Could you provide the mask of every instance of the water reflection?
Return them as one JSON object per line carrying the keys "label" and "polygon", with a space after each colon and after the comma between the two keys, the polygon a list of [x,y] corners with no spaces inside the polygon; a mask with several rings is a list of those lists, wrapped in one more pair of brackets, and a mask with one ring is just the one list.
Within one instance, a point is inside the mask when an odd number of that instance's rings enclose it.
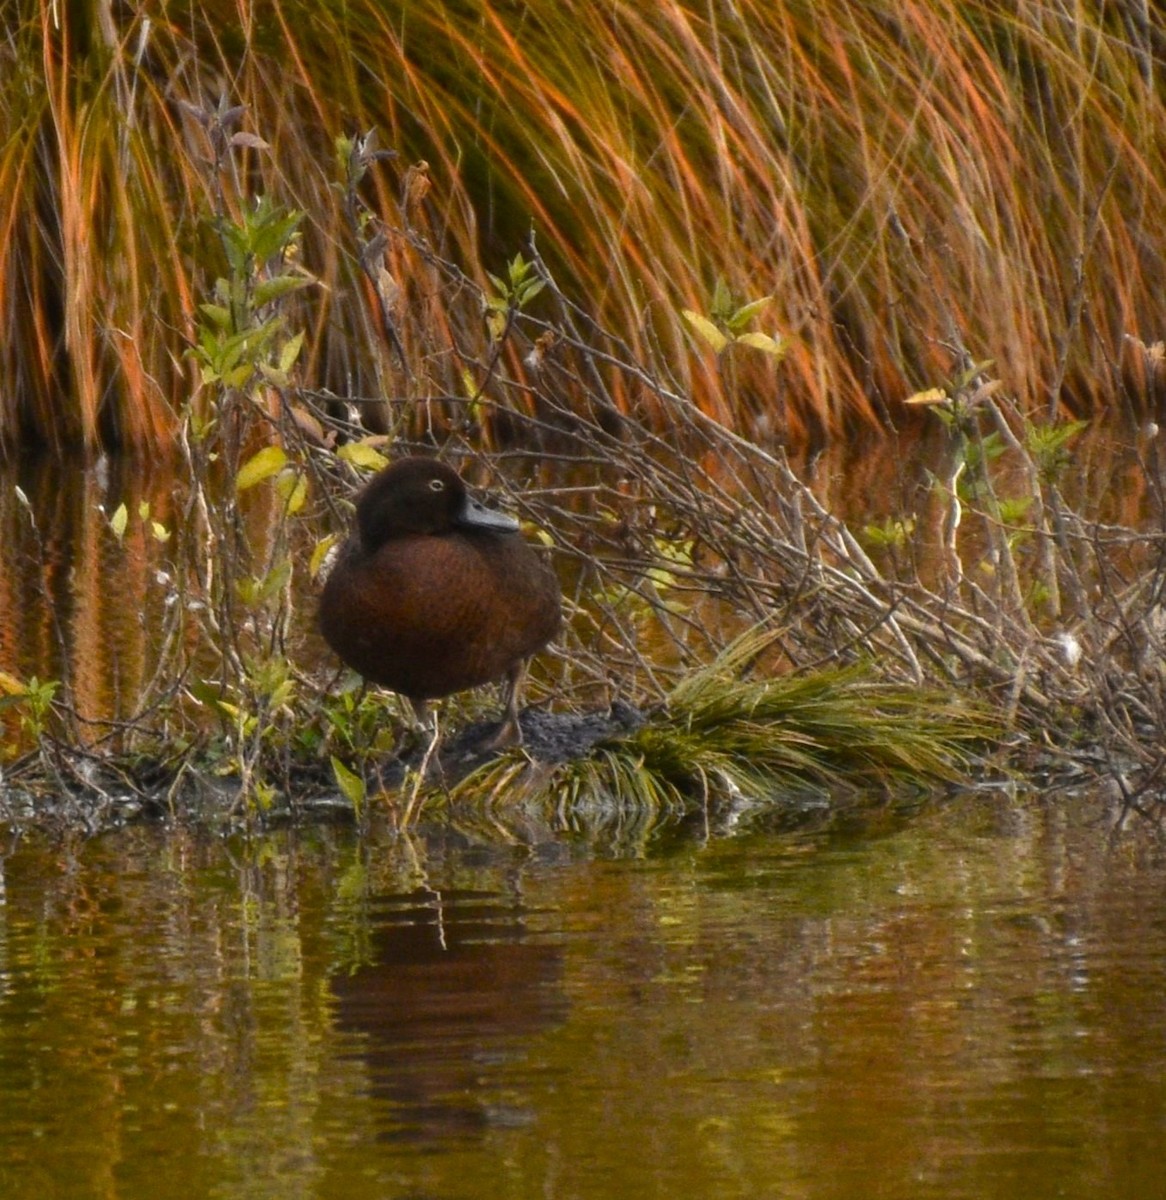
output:
{"label": "water reflection", "polygon": [[362,1034],[359,1052],[369,1071],[372,1094],[391,1105],[386,1135],[392,1139],[442,1142],[452,1136],[477,1132],[492,1124],[523,1124],[534,1118],[528,1106],[511,1098],[503,1104],[492,1098],[488,1084],[492,1069],[519,1056],[524,1039],[564,1021],[568,1009],[562,990],[563,955],[558,944],[530,935],[525,908],[506,896],[486,892],[425,890],[380,901],[368,962],[351,973],[333,977],[337,1027]]}
{"label": "water reflection", "polygon": [[174,483],[168,473],[144,468],[47,464],[33,460],[0,472],[0,670],[19,677],[60,680],[80,716],[79,741],[92,732],[85,723],[123,717],[131,713],[145,685],[152,628],[158,627],[163,600],[155,573],[168,552],[164,543],[150,534],[151,525],[138,520],[129,525],[120,544],[110,531],[107,516],[120,503],[150,512],[162,530],[171,527],[175,516]]}
{"label": "water reflection", "polygon": [[436,829],[409,842],[381,832],[309,827],[231,840],[143,826],[86,840],[17,839],[0,845],[0,1198],[13,1200],[76,1196],[254,1198],[375,1196],[638,1198],[792,1196],[975,1200],[1162,1195],[1161,1135],[1166,1126],[1166,855],[1159,839],[1129,836],[1108,844],[1089,799],[979,795],[923,804],[906,820],[869,819],[723,838],[656,840],[635,855],[565,837],[542,845],[490,844]]}

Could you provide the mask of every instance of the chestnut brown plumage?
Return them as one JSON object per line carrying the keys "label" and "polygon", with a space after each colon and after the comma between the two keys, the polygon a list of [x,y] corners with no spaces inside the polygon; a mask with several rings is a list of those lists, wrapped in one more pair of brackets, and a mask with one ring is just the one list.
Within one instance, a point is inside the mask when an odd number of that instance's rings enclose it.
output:
{"label": "chestnut brown plumage", "polygon": [[505,721],[492,741],[496,746],[522,740],[518,719],[518,696],[528,659],[551,641],[562,621],[559,583],[543,556],[521,537],[516,520],[472,500],[461,478],[447,463],[411,456],[384,469],[367,484],[356,503],[356,524],[326,579],[319,607],[319,624],[325,639],[344,662],[367,679],[406,696],[423,719],[427,701],[504,678],[508,681]]}

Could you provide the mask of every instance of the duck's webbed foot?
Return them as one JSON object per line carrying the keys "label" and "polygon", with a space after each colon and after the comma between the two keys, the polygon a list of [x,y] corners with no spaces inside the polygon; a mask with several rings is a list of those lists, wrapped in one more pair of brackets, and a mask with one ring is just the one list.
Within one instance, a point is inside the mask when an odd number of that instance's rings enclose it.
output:
{"label": "duck's webbed foot", "polygon": [[508,676],[505,715],[500,727],[479,744],[479,751],[494,751],[522,744],[522,732],[518,715],[519,696],[527,669],[527,660],[522,660],[510,669]]}

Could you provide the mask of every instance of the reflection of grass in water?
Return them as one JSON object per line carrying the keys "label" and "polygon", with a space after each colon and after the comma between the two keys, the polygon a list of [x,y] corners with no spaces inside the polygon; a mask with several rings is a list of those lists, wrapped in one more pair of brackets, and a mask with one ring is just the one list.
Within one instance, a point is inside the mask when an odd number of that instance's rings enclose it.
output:
{"label": "reflection of grass in water", "polygon": [[963,777],[975,742],[988,739],[992,726],[985,715],[927,690],[880,682],[864,667],[831,668],[776,677],[752,676],[750,666],[781,632],[762,625],[736,640],[715,661],[684,679],[642,727],[628,734],[604,741],[582,757],[548,768],[537,765],[518,749],[481,767],[453,788],[451,799],[480,802],[482,797],[569,810],[613,803],[650,814],[674,814],[713,804],[781,802],[782,792],[919,785]]}

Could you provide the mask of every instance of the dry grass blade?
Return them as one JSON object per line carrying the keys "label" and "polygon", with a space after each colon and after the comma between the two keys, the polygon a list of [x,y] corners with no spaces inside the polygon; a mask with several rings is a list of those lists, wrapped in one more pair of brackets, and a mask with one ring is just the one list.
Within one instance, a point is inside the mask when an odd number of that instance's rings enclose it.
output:
{"label": "dry grass blade", "polygon": [[[723,11],[677,0],[655,5],[443,3],[313,5],[287,0],[259,9],[225,0],[172,4],[159,14],[43,3],[9,29],[1,91],[4,355],[9,379],[0,426],[10,442],[28,432],[50,443],[159,444],[172,435],[193,380],[183,361],[209,245],[199,215],[247,185],[314,217],[304,247],[306,265],[326,286],[301,309],[314,334],[304,382],[370,396],[413,390],[395,376],[370,294],[340,250],[349,237],[343,206],[328,186],[335,137],[376,127],[400,159],[400,175],[369,178],[367,199],[481,284],[535,227],[552,271],[595,321],[624,331],[629,350],[717,420],[752,436],[807,434],[878,423],[909,394],[943,377],[958,346],[995,361],[1024,404],[1094,410],[1132,391],[1149,405],[1156,395],[1131,343],[1163,325],[1163,248],[1144,232],[1166,225],[1166,117],[1155,85],[1160,53],[1149,24],[1084,10],[1069,19],[1035,6],[1008,13],[993,4],[807,7],[748,0]],[[462,388],[443,353],[450,335],[475,328],[481,315],[458,294],[438,295],[426,257],[400,242],[382,248],[383,268],[399,289],[398,337],[430,386],[415,402]],[[692,341],[680,310],[708,313],[718,278],[738,298],[774,297],[763,332],[789,339],[782,362],[737,347],[727,355]],[[417,163],[425,162],[426,189],[406,186]],[[612,398],[627,413],[636,396],[616,389]]]}

